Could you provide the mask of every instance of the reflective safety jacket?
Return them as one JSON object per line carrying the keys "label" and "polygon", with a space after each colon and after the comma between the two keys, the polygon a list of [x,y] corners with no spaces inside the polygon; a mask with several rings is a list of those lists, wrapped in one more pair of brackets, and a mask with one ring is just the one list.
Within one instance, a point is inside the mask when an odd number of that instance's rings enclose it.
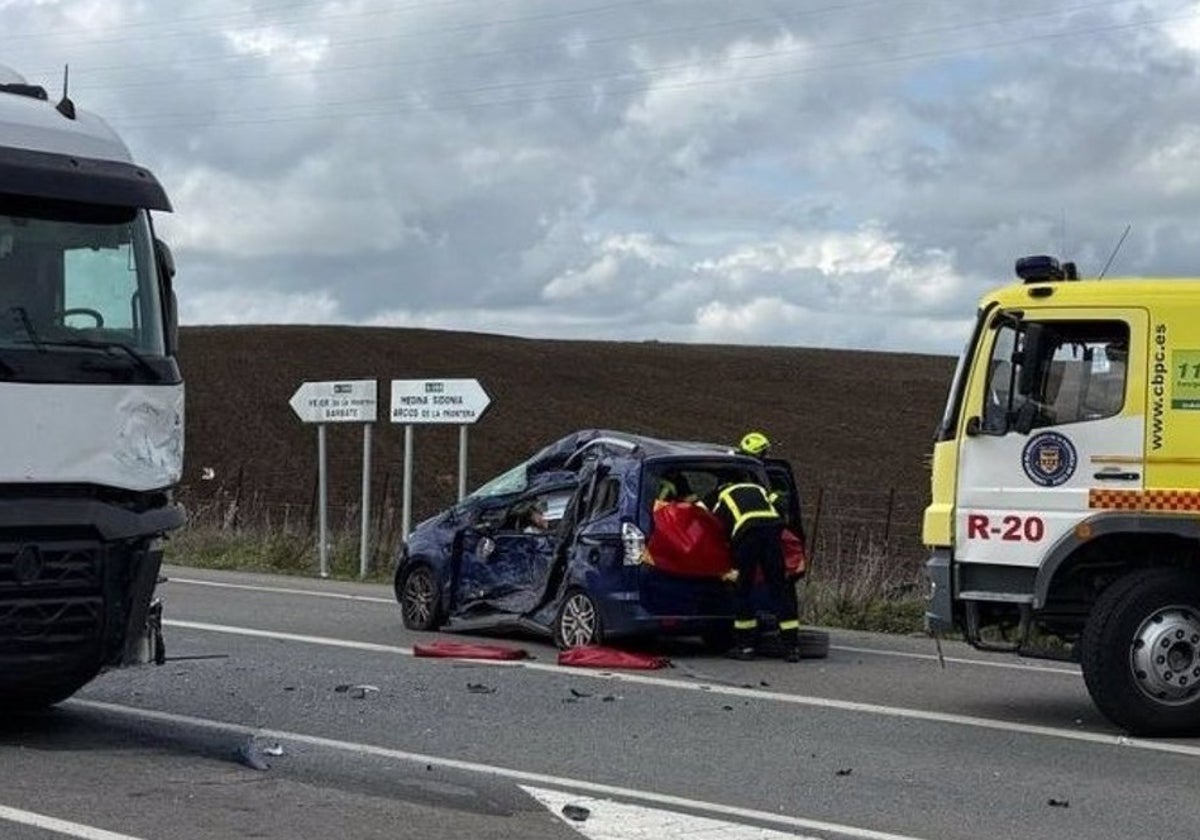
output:
{"label": "reflective safety jacket", "polygon": [[766,488],[754,483],[741,483],[727,486],[721,489],[712,513],[718,517],[726,527],[732,540],[737,538],[744,530],[755,525],[782,523],[782,518],[773,503],[775,494],[770,493]]}

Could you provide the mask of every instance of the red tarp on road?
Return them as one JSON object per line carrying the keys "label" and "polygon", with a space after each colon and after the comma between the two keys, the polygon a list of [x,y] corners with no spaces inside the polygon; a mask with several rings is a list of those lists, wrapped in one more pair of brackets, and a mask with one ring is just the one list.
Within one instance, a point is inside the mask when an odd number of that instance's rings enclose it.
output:
{"label": "red tarp on road", "polygon": [[600,646],[573,648],[559,652],[558,664],[565,666],[613,669],[652,670],[663,668],[670,664],[667,657],[628,652]]}
{"label": "red tarp on road", "polygon": [[527,658],[528,654],[524,649],[495,645],[476,644],[442,641],[418,644],[413,646],[414,657],[455,658],[491,660],[515,660]]}

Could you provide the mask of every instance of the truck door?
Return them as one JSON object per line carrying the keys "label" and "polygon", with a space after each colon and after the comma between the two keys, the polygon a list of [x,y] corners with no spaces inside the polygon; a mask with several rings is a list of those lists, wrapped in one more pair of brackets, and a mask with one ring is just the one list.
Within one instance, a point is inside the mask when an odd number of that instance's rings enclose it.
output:
{"label": "truck door", "polygon": [[991,601],[1010,591],[1014,601],[1029,601],[1028,570],[1037,567],[1047,550],[1099,506],[1104,494],[1142,489],[1144,476],[1145,376],[1148,333],[1145,309],[1041,309],[1018,313],[996,313],[981,340],[964,410],[967,418],[960,444],[955,523],[955,559],[959,565],[958,597],[973,598],[973,589],[991,593]]}

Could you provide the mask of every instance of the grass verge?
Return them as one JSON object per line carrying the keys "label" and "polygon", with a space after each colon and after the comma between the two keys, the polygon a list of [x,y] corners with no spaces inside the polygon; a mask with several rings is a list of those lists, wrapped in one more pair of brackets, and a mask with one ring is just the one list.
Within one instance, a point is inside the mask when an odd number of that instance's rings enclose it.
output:
{"label": "grass verge", "polygon": [[[810,625],[899,634],[921,632],[923,625],[924,603],[917,595],[914,570],[894,561],[880,545],[864,542],[818,547],[817,559],[800,588],[801,619]],[[191,567],[316,577],[319,569],[316,538],[308,533],[278,529],[233,529],[215,525],[191,525],[173,535],[166,545],[166,562]],[[331,534],[328,556],[330,579],[359,580],[360,548],[357,534],[348,531]],[[366,582],[390,583],[393,571],[389,554],[374,546]]]}

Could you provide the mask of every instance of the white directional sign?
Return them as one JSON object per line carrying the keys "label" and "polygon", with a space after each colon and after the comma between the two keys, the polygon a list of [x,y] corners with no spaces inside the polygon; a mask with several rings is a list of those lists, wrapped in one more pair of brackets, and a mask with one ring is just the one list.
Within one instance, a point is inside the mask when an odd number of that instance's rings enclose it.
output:
{"label": "white directional sign", "polygon": [[472,424],[476,422],[490,403],[490,398],[476,379],[440,379],[436,380],[391,380],[391,418],[392,423],[413,424]]}
{"label": "white directional sign", "polygon": [[301,385],[289,400],[289,404],[298,417],[305,423],[336,423],[340,422],[371,423],[377,420],[377,384],[375,380],[355,380],[351,381],[305,382]]}

